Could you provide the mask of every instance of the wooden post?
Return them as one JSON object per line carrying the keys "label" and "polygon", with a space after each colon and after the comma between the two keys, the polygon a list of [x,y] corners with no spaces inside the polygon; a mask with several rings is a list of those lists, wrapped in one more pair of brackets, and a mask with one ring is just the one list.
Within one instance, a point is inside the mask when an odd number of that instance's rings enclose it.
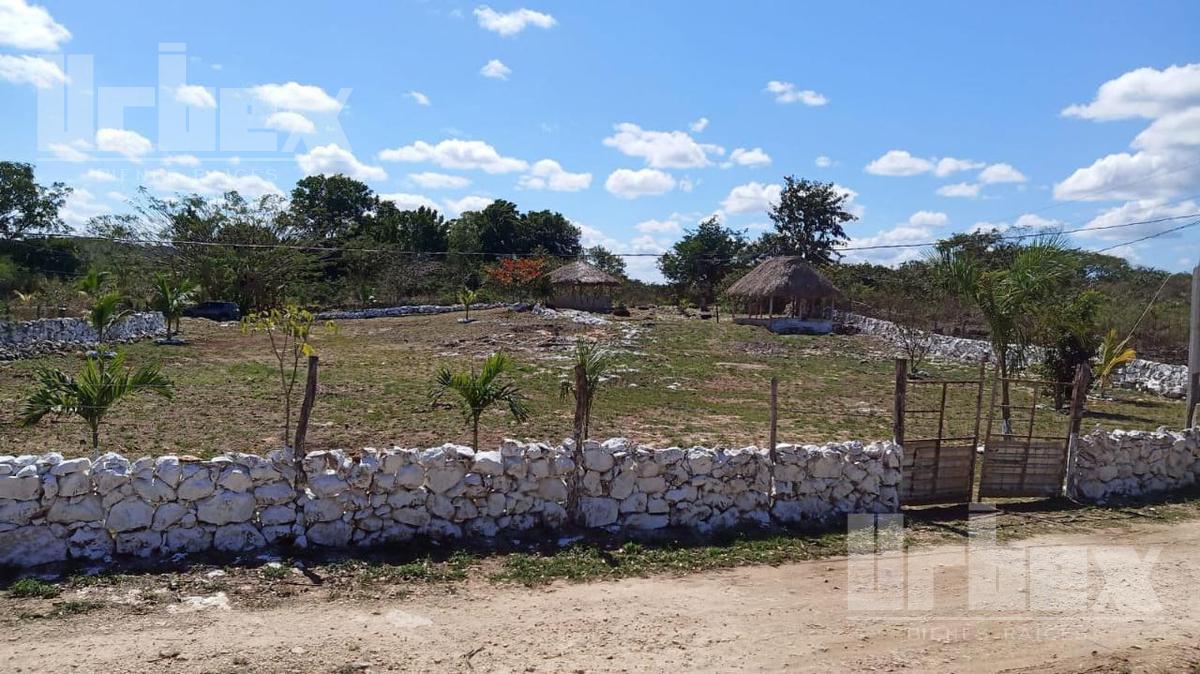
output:
{"label": "wooden post", "polygon": [[908,361],[903,358],[895,358],[895,386],[893,420],[893,441],[902,447],[904,442],[906,398],[908,367]]}
{"label": "wooden post", "polygon": [[1065,479],[1068,497],[1072,496],[1073,488],[1071,483],[1079,434],[1087,391],[1091,384],[1092,373],[1090,367],[1087,363],[1083,363],[1078,366],[1072,388],[1072,395],[1069,410],[1070,417],[1066,460],[1063,469],[1066,475],[1059,475],[1060,485]]}
{"label": "wooden post", "polygon": [[582,445],[585,439],[584,424],[587,406],[586,401],[588,396],[586,369],[583,364],[577,364],[574,368],[575,407],[573,437],[574,444],[573,453],[573,460],[575,468],[569,488],[568,497],[568,512],[573,521],[580,522],[580,514],[578,505],[581,476],[583,471],[583,452]]}
{"label": "wooden post", "polygon": [[1197,376],[1200,372],[1200,265],[1196,265],[1192,273],[1191,296],[1189,332],[1188,369],[1188,385],[1185,424],[1185,428],[1190,428],[1193,419],[1192,413],[1200,397],[1200,393],[1197,389]]}
{"label": "wooden post", "polygon": [[298,462],[304,458],[303,448],[306,437],[307,429],[313,404],[314,404],[317,386],[318,372],[318,356],[312,355],[308,357],[306,386],[294,439],[294,451]]}

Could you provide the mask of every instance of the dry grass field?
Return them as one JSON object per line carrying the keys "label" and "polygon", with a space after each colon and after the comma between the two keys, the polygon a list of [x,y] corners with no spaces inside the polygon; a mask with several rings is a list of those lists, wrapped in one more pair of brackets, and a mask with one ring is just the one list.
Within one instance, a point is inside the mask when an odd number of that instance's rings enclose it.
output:
{"label": "dry grass field", "polygon": [[[498,409],[485,414],[480,443],[491,444],[506,436],[555,441],[571,435],[572,403],[559,397],[559,383],[569,370],[572,346],[577,339],[602,339],[619,351],[618,366],[599,394],[592,424],[592,437],[623,436],[653,444],[763,445],[767,439],[769,379],[780,377],[780,440],[790,442],[890,438],[895,348],[875,338],[864,336],[776,336],[758,328],[681,317],[672,310],[640,311],[628,319],[613,318],[605,325],[589,326],[500,309],[478,312],[474,323],[459,324],[459,314],[339,321],[337,334],[318,334],[314,340],[321,358],[320,387],[309,435],[309,449],[433,445],[448,441],[469,442],[469,433],[456,408],[431,405],[428,396],[435,372],[443,364],[465,369],[497,349],[507,351],[519,364],[516,380],[533,409],[530,421],[518,425]],[[185,319],[182,327],[189,346],[165,348],[146,341],[123,346],[131,364],[159,360],[177,388],[173,402],[149,396],[122,401],[108,417],[102,431],[103,449],[134,455],[176,453],[207,457],[226,451],[263,452],[279,446],[282,411],[274,361],[265,335],[245,334],[237,326]],[[47,419],[33,428],[17,425],[18,410],[33,386],[36,367],[78,368],[81,354],[64,355],[0,363],[0,455],[57,451],[69,455],[88,454],[86,426],[76,418]],[[1182,404],[1147,394],[1119,391],[1114,401],[1089,400],[1084,427],[1143,428],[1180,424]],[[952,397],[952,423],[971,424],[976,391],[964,389]],[[963,378],[975,375],[969,364],[935,363],[926,369],[931,376]],[[1045,409],[1038,411],[1038,431],[1061,433],[1066,417]],[[909,407],[928,408],[941,390],[916,386]]]}

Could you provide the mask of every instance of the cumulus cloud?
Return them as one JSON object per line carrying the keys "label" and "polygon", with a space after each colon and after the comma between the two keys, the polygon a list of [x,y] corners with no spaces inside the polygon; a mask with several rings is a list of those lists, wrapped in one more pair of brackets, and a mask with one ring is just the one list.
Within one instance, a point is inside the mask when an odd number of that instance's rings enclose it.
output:
{"label": "cumulus cloud", "polygon": [[0,45],[14,48],[44,51],[53,51],[58,49],[61,43],[71,40],[71,33],[63,26],[56,21],[44,7],[30,4],[24,0],[0,0]]}
{"label": "cumulus cloud", "polygon": [[724,149],[717,145],[699,143],[687,133],[680,131],[655,131],[642,129],[639,125],[631,123],[621,123],[614,126],[615,134],[603,140],[604,145],[614,148],[628,156],[643,158],[648,166],[655,168],[696,168],[711,165],[710,155],[724,155]]}
{"label": "cumulus cloud", "polygon": [[110,172],[97,169],[90,169],[82,174],[79,178],[84,181],[100,183],[113,182],[118,180],[117,176]]}
{"label": "cumulus cloud", "polygon": [[979,162],[967,159],[961,159],[950,157],[944,157],[937,160],[934,170],[935,175],[939,177],[945,177],[957,172],[982,168],[985,166],[985,162]]}
{"label": "cumulus cloud", "polygon": [[185,84],[180,86],[175,89],[174,96],[177,101],[186,105],[201,108],[215,108],[217,103],[214,97],[205,87],[198,85],[189,85]]}
{"label": "cumulus cloud", "polygon": [[887,266],[896,266],[905,262],[917,259],[923,254],[922,249],[918,244],[924,244],[937,238],[930,228],[905,223],[869,236],[853,237],[847,242],[847,247],[856,248],[895,246],[910,246],[912,247],[880,248],[873,250],[847,250],[844,254],[844,260],[848,262],[870,262]]}
{"label": "cumulus cloud", "polygon": [[[1130,201],[1118,206],[1105,210],[1088,222],[1076,236],[1082,238],[1092,238],[1111,241],[1135,238],[1160,232],[1178,226],[1181,222],[1177,220],[1167,220],[1160,222],[1146,222],[1144,221],[1185,216],[1200,211],[1200,206],[1193,199],[1171,204],[1161,199],[1143,199]],[[1134,222],[1145,223],[1131,226],[1114,228],[1113,225],[1124,225]]]}
{"label": "cumulus cloud", "polygon": [[1172,65],[1162,70],[1145,67],[1128,72],[1101,85],[1094,100],[1087,104],[1071,105],[1062,111],[1063,116],[1105,121],[1138,117],[1151,119],[1200,104],[1200,64],[1188,64],[1181,66]]}
{"label": "cumulus cloud", "polygon": [[470,185],[471,181],[467,177],[444,174],[435,172],[408,173],[408,179],[420,187],[428,189],[461,189]]}
{"label": "cumulus cloud", "polygon": [[827,168],[833,165],[833,160],[829,157],[825,155],[822,155],[815,158],[814,162],[817,167]]}
{"label": "cumulus cloud", "polygon": [[315,112],[332,112],[340,109],[341,105],[336,99],[317,86],[300,84],[294,81],[290,81],[282,84],[269,84],[259,85],[251,88],[252,94],[265,103],[279,109]]}
{"label": "cumulus cloud", "polygon": [[415,101],[419,106],[431,106],[431,101],[427,95],[419,91],[409,91],[406,95]]}
{"label": "cumulus cloud", "polygon": [[381,194],[379,198],[393,202],[399,210],[416,210],[422,207],[440,211],[441,209],[436,202],[422,195],[403,193],[393,193],[389,194]]}
{"label": "cumulus cloud", "polygon": [[652,219],[638,223],[635,227],[637,231],[643,234],[654,235],[677,235],[682,233],[682,225],[678,220],[674,219],[660,220]]}
{"label": "cumulus cloud", "polygon": [[483,141],[450,139],[442,141],[434,145],[421,141],[417,141],[410,145],[381,151],[378,158],[382,161],[405,162],[431,162],[443,168],[462,170],[480,170],[492,174],[508,173],[527,170],[527,162],[515,158],[502,156],[494,147]]}
{"label": "cumulus cloud", "polygon": [[305,134],[311,134],[315,132],[315,125],[310,119],[299,113],[291,111],[282,111],[271,114],[265,121],[265,127],[288,133]]}
{"label": "cumulus cloud", "polygon": [[67,197],[60,212],[60,216],[67,225],[77,229],[86,224],[91,218],[111,212],[110,207],[98,201],[94,195],[86,189],[76,187]]}
{"label": "cumulus cloud", "polygon": [[689,129],[695,133],[702,133],[707,127],[710,121],[705,117],[701,117],[689,124]]}
{"label": "cumulus cloud", "polygon": [[196,166],[200,164],[200,159],[193,155],[183,154],[181,155],[175,155],[164,157],[161,162],[166,165]]}
{"label": "cumulus cloud", "polygon": [[617,169],[609,175],[605,183],[606,190],[620,198],[631,199],[646,196],[661,195],[675,188],[677,182],[671,175],[657,169],[643,169],[639,170],[623,169]]}
{"label": "cumulus cloud", "polygon": [[133,161],[139,161],[140,157],[150,152],[153,148],[151,141],[136,132],[124,129],[102,128],[96,132],[96,147],[101,151],[118,153]]}
{"label": "cumulus cloud", "polygon": [[530,168],[529,173],[521,177],[518,182],[518,187],[524,189],[572,192],[586,189],[590,186],[592,179],[592,173],[572,173],[564,170],[558,162],[550,159],[543,159],[533,164]]}
{"label": "cumulus cloud", "polygon": [[210,195],[218,195],[230,191],[236,191],[246,196],[255,197],[267,195],[283,195],[282,191],[272,182],[260,176],[252,174],[236,175],[219,171],[208,171],[202,174],[191,175],[165,169],[152,169],[144,174],[143,179],[146,185],[152,189],[165,192]]}
{"label": "cumulus cloud", "polygon": [[757,147],[752,149],[738,148],[733,150],[726,165],[731,166],[735,165],[751,167],[759,167],[769,165],[772,161],[770,156],[760,148]]}
{"label": "cumulus cloud", "polygon": [[446,210],[452,215],[458,215],[464,212],[473,211],[480,211],[484,209],[492,203],[494,199],[489,197],[477,195],[470,195],[457,200],[447,199],[443,202]]}
{"label": "cumulus cloud", "polygon": [[474,10],[474,14],[480,27],[505,37],[514,36],[530,26],[546,29],[552,28],[557,23],[555,18],[550,14],[522,8],[506,13],[498,12],[483,4]]}
{"label": "cumulus cloud", "polygon": [[43,58],[24,55],[20,56],[4,55],[0,54],[0,79],[16,84],[29,84],[39,89],[47,89],[67,82],[68,78],[58,64]]}
{"label": "cumulus cloud", "polygon": [[764,212],[779,201],[782,188],[780,184],[764,184],[757,182],[751,182],[746,184],[734,187],[721,203],[722,210],[728,214],[735,214],[753,212]]}
{"label": "cumulus cloud", "polygon": [[82,162],[91,158],[86,151],[91,150],[93,146],[85,140],[77,139],[73,141],[64,143],[49,143],[46,148],[58,159],[71,162]]}
{"label": "cumulus cloud", "polygon": [[961,182],[959,183],[949,184],[938,188],[935,193],[945,197],[964,198],[974,198],[979,196],[981,186],[976,183],[969,183]]}
{"label": "cumulus cloud", "polygon": [[485,77],[503,80],[507,80],[512,71],[511,69],[498,59],[490,59],[480,70],[480,74]]}
{"label": "cumulus cloud", "polygon": [[767,83],[765,91],[773,95],[776,102],[783,104],[802,103],[807,106],[825,106],[829,100],[823,95],[812,90],[797,90],[795,83],[773,80]]}
{"label": "cumulus cloud", "polygon": [[1157,119],[1135,137],[1131,144],[1133,148],[1144,150],[1169,150],[1173,147],[1200,146],[1200,105],[1197,106],[1180,112],[1169,114]]}
{"label": "cumulus cloud", "polygon": [[864,167],[867,173],[884,176],[911,176],[929,172],[935,168],[934,164],[930,160],[914,156],[905,150],[890,150]]}
{"label": "cumulus cloud", "polygon": [[949,224],[949,218],[947,214],[943,212],[937,212],[922,210],[914,213],[909,217],[908,224],[917,227],[941,227]]}
{"label": "cumulus cloud", "polygon": [[1008,183],[1021,183],[1027,181],[1027,177],[1019,171],[1010,165],[1005,163],[996,163],[988,166],[981,171],[978,176],[978,180],[985,184]]}
{"label": "cumulus cloud", "polygon": [[307,153],[296,155],[297,164],[306,175],[325,174],[329,175],[341,173],[357,180],[383,180],[387,178],[386,172],[380,167],[367,165],[358,160],[351,152],[342,148],[334,142],[330,144],[313,148]]}

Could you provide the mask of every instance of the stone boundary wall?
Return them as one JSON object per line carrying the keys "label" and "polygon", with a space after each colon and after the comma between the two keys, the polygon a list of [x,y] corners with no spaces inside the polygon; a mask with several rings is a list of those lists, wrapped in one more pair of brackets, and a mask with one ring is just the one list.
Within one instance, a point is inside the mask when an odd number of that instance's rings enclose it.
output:
{"label": "stone boundary wall", "polygon": [[[464,305],[460,304],[453,305],[410,305],[380,308],[372,308],[356,310],[337,310],[322,312],[315,315],[318,320],[336,320],[365,319],[385,317],[401,317],[411,315],[424,315],[460,312],[464,311]],[[487,304],[475,304],[470,308],[474,311],[485,310],[505,307],[509,305],[502,303],[491,303]]]}
{"label": "stone boundary wall", "polygon": [[[1181,398],[1186,395],[1187,369],[1186,365],[1173,365],[1138,359],[1124,366],[1113,378],[1115,385],[1125,388],[1148,391],[1171,398]],[[987,341],[932,334],[931,356],[978,363],[984,356],[991,357],[991,346]],[[841,324],[850,326],[865,334],[881,336],[894,343],[899,343],[899,333],[896,325],[892,322],[851,313],[840,312],[836,318]],[[1030,347],[1025,354],[1028,361],[1040,358],[1041,349]]]}
{"label": "stone boundary wall", "polygon": [[[437,540],[490,537],[535,529],[554,530],[567,524],[567,479],[575,469],[569,442],[560,446],[507,440],[497,450],[480,452],[450,444],[428,449],[366,449],[353,458],[341,451],[312,452],[304,460],[304,477],[298,476],[284,450],[262,457],[237,453],[204,461],[168,456],[129,460],[117,454],[67,460],[57,454],[0,457],[0,565],[27,566],[70,560],[108,560],[117,555],[148,557],[210,551],[239,552],[287,541],[299,546],[368,546],[425,536]],[[602,444],[588,441],[582,451],[580,510],[585,527],[630,534],[672,526],[704,533],[723,528],[770,524],[771,469],[765,449],[651,448],[615,438]],[[779,445],[776,470],[774,516],[782,522],[820,521],[849,512],[894,512],[899,508],[900,448],[891,443],[845,442],[817,446]]]}
{"label": "stone boundary wall", "polygon": [[1200,473],[1200,429],[1195,428],[1176,433],[1162,428],[1156,431],[1096,431],[1079,437],[1074,452],[1074,462],[1067,493],[1078,500],[1102,503],[1117,497],[1135,497],[1182,488],[1195,484]]}
{"label": "stone boundary wall", "polygon": [[[22,322],[0,322],[0,361],[56,352],[75,347],[97,344],[97,335],[88,321],[80,318],[53,318]],[[108,340],[114,342],[136,341],[148,337],[165,335],[166,329],[164,318],[160,312],[142,312],[132,314],[124,318],[109,331]]]}

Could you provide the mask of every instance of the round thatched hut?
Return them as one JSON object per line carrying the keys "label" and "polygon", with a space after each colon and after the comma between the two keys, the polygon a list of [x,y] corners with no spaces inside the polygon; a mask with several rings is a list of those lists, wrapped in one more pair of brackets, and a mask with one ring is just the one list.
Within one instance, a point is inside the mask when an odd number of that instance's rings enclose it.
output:
{"label": "round thatched hut", "polygon": [[[825,334],[832,331],[833,301],[839,293],[829,280],[799,257],[776,257],[766,260],[731,286],[725,294],[735,301],[735,323],[761,325],[776,333],[806,333]],[[737,307],[747,315],[739,319],[737,315]]]}
{"label": "round thatched hut", "polygon": [[548,279],[553,291],[552,295],[551,306],[558,308],[565,308],[596,312],[607,312],[612,310],[612,298],[613,290],[621,285],[621,280],[585,262],[578,261],[563,266],[550,273]]}

